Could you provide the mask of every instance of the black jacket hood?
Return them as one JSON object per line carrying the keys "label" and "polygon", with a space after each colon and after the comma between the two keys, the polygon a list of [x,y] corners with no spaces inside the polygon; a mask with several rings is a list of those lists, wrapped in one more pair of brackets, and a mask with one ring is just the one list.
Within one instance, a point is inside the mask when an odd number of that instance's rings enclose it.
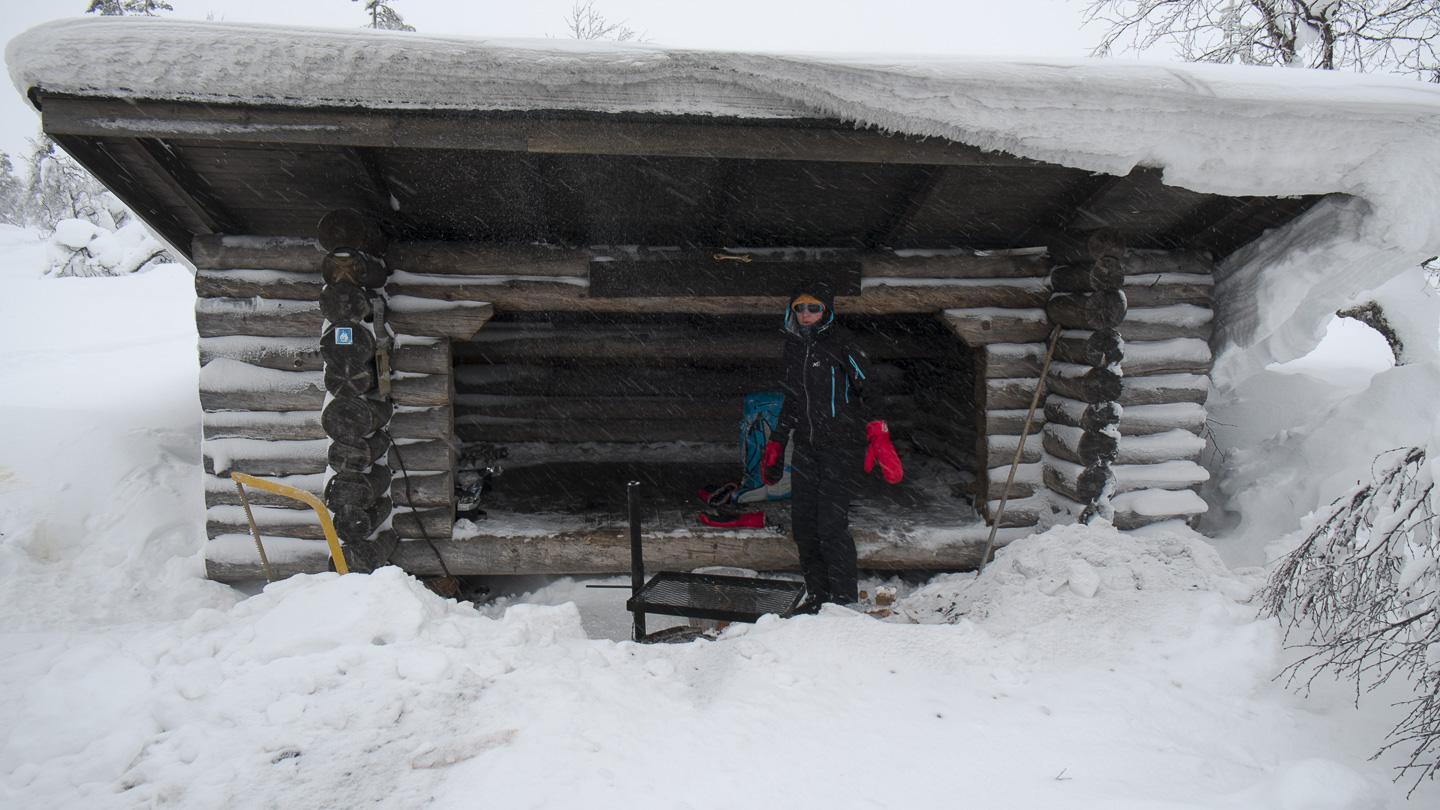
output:
{"label": "black jacket hood", "polygon": [[787,301],[784,318],[784,328],[786,332],[797,335],[802,334],[792,308],[796,300],[804,294],[815,298],[825,305],[826,310],[825,317],[813,329],[816,334],[829,329],[834,322],[834,294],[829,283],[822,280],[811,280],[801,284]]}

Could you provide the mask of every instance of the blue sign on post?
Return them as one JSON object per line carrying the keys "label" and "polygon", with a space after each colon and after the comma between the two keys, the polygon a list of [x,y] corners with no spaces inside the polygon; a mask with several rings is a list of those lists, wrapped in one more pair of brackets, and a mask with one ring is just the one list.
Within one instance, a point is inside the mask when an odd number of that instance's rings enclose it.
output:
{"label": "blue sign on post", "polygon": [[353,344],[353,329],[350,327],[337,327],[335,331],[335,343],[338,345],[349,345]]}

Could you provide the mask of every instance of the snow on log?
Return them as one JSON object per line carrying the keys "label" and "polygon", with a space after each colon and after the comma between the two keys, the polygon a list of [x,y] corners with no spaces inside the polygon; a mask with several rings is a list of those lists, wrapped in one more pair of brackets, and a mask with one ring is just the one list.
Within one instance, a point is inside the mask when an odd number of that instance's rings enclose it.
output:
{"label": "snow on log", "polygon": [[[202,476],[206,507],[222,505],[241,506],[241,501],[234,482],[227,476],[207,475]],[[257,505],[310,510],[309,506],[298,500],[252,487],[246,487],[246,497],[252,505]],[[273,477],[269,480],[297,488],[319,497],[323,490],[325,474],[306,474]]]}
{"label": "snow on log", "polygon": [[1207,341],[1211,338],[1213,313],[1210,308],[1187,304],[1175,304],[1170,306],[1136,307],[1128,309],[1123,320],[1117,328],[1123,338],[1127,341],[1159,341],[1180,338],[1196,338]]}
{"label": "snow on log", "polygon": [[1181,373],[1207,374],[1211,366],[1212,356],[1208,341],[1192,338],[1178,338],[1164,341],[1130,341],[1125,344],[1124,370],[1127,377]]}
{"label": "snow on log", "polygon": [[1114,402],[1091,403],[1051,393],[1047,398],[1044,409],[1047,421],[1091,431],[1097,431],[1118,423],[1123,425],[1123,409]]}
{"label": "snow on log", "polygon": [[[1020,435],[1025,425],[1025,421],[1030,412],[1028,407],[1022,408],[989,410],[984,413],[984,422],[986,433],[997,434]],[[1038,433],[1045,424],[1047,420],[1044,410],[1037,408],[1032,417],[1029,432],[1033,436]]]}
{"label": "snow on log", "polygon": [[1141,275],[1128,275],[1124,277],[1124,289],[1130,306],[1138,308],[1185,304],[1207,307],[1211,304],[1214,283],[1210,276],[1174,273],[1156,273]]}
{"label": "snow on log", "polygon": [[1120,441],[1119,437],[1110,432],[1088,431],[1060,424],[1048,424],[1042,434],[1044,451],[1053,456],[1081,465],[1094,466],[1103,462],[1112,462],[1116,459]]}
{"label": "snow on log", "polygon": [[289,300],[254,298],[245,299],[227,298],[199,298],[196,303],[197,329],[201,338],[231,335],[246,335],[264,337],[303,337],[312,338],[320,333],[323,320],[317,301]]}
{"label": "snow on log", "polygon": [[1208,376],[1201,374],[1169,374],[1140,377],[1125,377],[1123,381],[1123,393],[1119,401],[1126,407],[1170,403],[1188,402],[1203,405],[1208,397],[1210,382]]}
{"label": "snow on log", "polygon": [[319,301],[322,284],[320,273],[269,269],[236,269],[224,270],[202,269],[196,272],[196,291],[198,296],[204,298],[231,298],[242,299],[259,297],[263,298]]}
{"label": "snow on log", "polygon": [[387,321],[397,334],[452,338],[460,340],[469,340],[493,315],[494,307],[491,303],[476,301],[444,301],[399,294],[390,298]]}
{"label": "snow on log", "polygon": [[328,440],[272,441],[236,438],[202,440],[204,470],[212,475],[231,471],[260,476],[281,476],[320,473],[325,469]]}
{"label": "snow on log", "polygon": [[202,366],[220,358],[235,360],[256,366],[285,371],[318,371],[322,368],[318,337],[267,338],[244,335],[199,338],[199,358]]}
{"label": "snow on log", "polygon": [[1004,410],[1022,408],[1028,408],[1033,401],[1036,388],[1039,382],[1038,378],[1003,378],[984,380],[985,401],[979,404],[987,410]]}
{"label": "snow on log", "polygon": [[1043,341],[1050,332],[1050,325],[1042,308],[1010,309],[990,307],[945,309],[942,313],[942,320],[961,340],[972,347],[998,343],[1030,343]]}
{"label": "snow on log", "polygon": [[[212,538],[205,544],[206,574],[209,579],[222,582],[236,582],[265,579],[265,574],[255,544],[247,526],[243,533],[223,534]],[[303,573],[323,573],[329,569],[329,550],[326,541],[279,536],[261,536],[266,554],[276,577],[284,578]]]}
{"label": "snow on log", "polygon": [[[1038,463],[1022,463],[1017,468],[1009,494],[1010,499],[1021,499],[1033,496],[1042,483],[1042,465]],[[986,472],[984,479],[987,483],[986,492],[981,500],[997,500],[1001,497],[1010,469],[1010,463],[1013,459],[1013,447],[1010,459],[1004,459],[1004,464],[990,467]],[[1032,437],[1027,446],[1033,441],[1038,441],[1038,437]],[[993,464],[1001,459],[991,459]]]}
{"label": "snow on log", "polygon": [[313,273],[325,251],[316,240],[311,238],[217,235],[196,235],[191,242],[192,261],[199,270],[224,270],[258,268],[270,268],[274,270]]}
{"label": "snow on log", "polygon": [[1119,451],[1116,463],[1149,465],[1172,460],[1197,461],[1206,446],[1206,440],[1184,429],[1175,429],[1168,432],[1137,436],[1122,436],[1120,440]]}
{"label": "snow on log", "polygon": [[[1203,405],[1189,402],[1149,405],[1135,405],[1123,407],[1118,424],[1121,434],[1126,436],[1159,433],[1179,428],[1198,434],[1205,424],[1207,414]],[[1088,403],[1051,394],[1046,400],[1045,411],[1046,421],[1095,431],[1108,423],[1108,414],[1096,414]]]}
{"label": "snow on log", "polygon": [[[1209,473],[1204,467],[1190,460],[1172,460],[1154,464],[1117,464],[1109,466],[1117,493],[1145,489],[1192,490],[1210,479]],[[1085,502],[1091,496],[1086,494],[1093,490],[1093,484],[1087,485],[1081,481],[1087,467],[1051,455],[1044,460],[1043,479],[1046,485],[1073,500]]]}
{"label": "snow on log", "polygon": [[270,411],[319,410],[324,398],[324,381],[322,372],[279,371],[221,357],[208,363],[201,370],[199,376],[201,406],[208,411],[233,410]]}
{"label": "snow on log", "polygon": [[202,418],[203,436],[207,439],[230,438],[243,438],[276,441],[311,440],[326,438],[321,423],[319,410],[304,410],[271,412],[259,411],[231,410],[205,413]]}
{"label": "snow on log", "polygon": [[988,379],[1013,377],[1020,378],[1038,378],[1044,363],[1046,348],[1044,344],[1036,343],[994,343],[983,346],[980,355],[983,376]]}
{"label": "snow on log", "polygon": [[1208,504],[1196,493],[1189,490],[1172,490],[1146,489],[1123,493],[1111,499],[1116,512],[1114,522],[1117,528],[1130,529],[1167,519],[1186,518],[1208,512]]}
{"label": "snow on log", "polygon": [[[987,466],[992,467],[1007,465],[1013,461],[1021,438],[1017,435],[987,435],[984,440]],[[1041,443],[1038,435],[1027,436],[1021,459],[1022,464],[1038,463],[1042,458]]]}
{"label": "snow on log", "polygon": [[[301,510],[279,507],[252,505],[250,510],[262,538],[272,535],[305,539],[324,539],[324,534],[315,510],[309,508]],[[214,538],[224,534],[245,534],[249,532],[249,524],[243,506],[229,505],[217,505],[206,509],[206,525],[207,537]]]}

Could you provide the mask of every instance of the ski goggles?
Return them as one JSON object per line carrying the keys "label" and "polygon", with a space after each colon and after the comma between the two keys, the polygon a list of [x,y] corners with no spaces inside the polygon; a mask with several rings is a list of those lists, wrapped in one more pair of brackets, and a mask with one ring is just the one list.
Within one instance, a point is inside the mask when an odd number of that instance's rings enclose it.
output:
{"label": "ski goggles", "polygon": [[797,303],[792,306],[792,311],[797,314],[807,313],[818,314],[825,312],[825,305],[817,303]]}

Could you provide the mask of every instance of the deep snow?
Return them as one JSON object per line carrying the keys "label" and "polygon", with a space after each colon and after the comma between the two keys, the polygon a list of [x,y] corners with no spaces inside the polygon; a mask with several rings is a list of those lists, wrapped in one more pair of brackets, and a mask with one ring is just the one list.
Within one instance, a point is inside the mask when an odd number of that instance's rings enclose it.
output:
{"label": "deep snow", "polygon": [[1327,683],[1306,699],[1272,680],[1290,658],[1272,621],[1258,621],[1246,600],[1263,576],[1257,569],[1229,570],[1212,546],[1194,533],[1065,527],[1011,544],[984,575],[948,575],[902,591],[901,609],[884,621],[834,607],[817,616],[731,627],[718,641],[645,647],[622,640],[626,622],[614,591],[588,591],[571,579],[479,608],[440,599],[394,568],[369,575],[295,577],[252,596],[202,579],[203,520],[192,278],[178,266],[118,279],[41,279],[44,247],[31,232],[0,227],[0,375],[0,629],[0,807],[186,807],[694,807],[769,806],[1047,808],[1369,808],[1437,805],[1440,786],[1424,783],[1406,803],[1407,784],[1390,782],[1397,756],[1368,761],[1397,717],[1389,694],[1364,696],[1357,710],[1347,686]]}

